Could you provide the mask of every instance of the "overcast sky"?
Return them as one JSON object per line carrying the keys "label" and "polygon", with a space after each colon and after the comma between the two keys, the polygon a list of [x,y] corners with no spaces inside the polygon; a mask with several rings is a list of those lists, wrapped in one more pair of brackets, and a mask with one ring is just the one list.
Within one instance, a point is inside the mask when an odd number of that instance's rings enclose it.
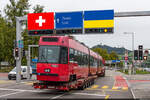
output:
{"label": "overcast sky", "polygon": [[[150,48],[150,17],[127,17],[125,18],[115,18],[115,24],[114,29],[115,27],[115,32],[112,34],[111,35],[107,34],[97,35],[98,34],[88,35],[75,35],[76,39],[83,42],[90,47],[101,43],[104,44],[115,47],[124,47],[131,50],[132,48],[132,37],[130,34],[126,35],[122,33],[125,32],[135,32],[135,44],[134,48],[137,49],[138,45],[141,44],[145,47],[143,48]],[[30,5],[31,3],[32,7],[37,4],[39,4],[45,6],[44,11],[47,12],[54,12],[73,11],[92,10],[105,10],[114,9],[115,12],[135,11],[149,11],[150,9],[150,0],[30,0]],[[9,1],[10,0],[0,0],[0,9],[3,10],[3,9]],[[31,12],[33,11],[31,10],[30,10]]]}

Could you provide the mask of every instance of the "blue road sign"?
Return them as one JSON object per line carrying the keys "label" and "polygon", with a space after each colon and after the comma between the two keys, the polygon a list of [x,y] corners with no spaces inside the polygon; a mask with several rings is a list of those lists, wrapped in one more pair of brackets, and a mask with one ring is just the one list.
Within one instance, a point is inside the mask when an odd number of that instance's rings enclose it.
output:
{"label": "blue road sign", "polygon": [[63,12],[61,13],[55,13],[55,23],[56,21],[55,25],[56,27],[54,28],[59,29],[79,29],[83,27],[83,12]]}
{"label": "blue road sign", "polygon": [[37,62],[39,60],[37,59],[32,59],[32,62]]}
{"label": "blue road sign", "polygon": [[112,63],[120,62],[120,60],[112,60]]}
{"label": "blue road sign", "polygon": [[24,47],[23,42],[22,40],[17,41],[20,42],[18,44],[20,45],[17,47],[22,48]]}
{"label": "blue road sign", "polygon": [[97,10],[93,11],[84,11],[84,20],[113,20],[114,18],[114,10]]}

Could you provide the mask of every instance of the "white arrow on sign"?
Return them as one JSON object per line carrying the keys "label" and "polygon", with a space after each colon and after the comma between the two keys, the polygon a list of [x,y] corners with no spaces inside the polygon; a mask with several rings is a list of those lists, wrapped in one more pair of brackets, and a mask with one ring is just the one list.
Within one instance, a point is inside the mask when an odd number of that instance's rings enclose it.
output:
{"label": "white arrow on sign", "polygon": [[57,23],[59,23],[59,18],[57,18]]}

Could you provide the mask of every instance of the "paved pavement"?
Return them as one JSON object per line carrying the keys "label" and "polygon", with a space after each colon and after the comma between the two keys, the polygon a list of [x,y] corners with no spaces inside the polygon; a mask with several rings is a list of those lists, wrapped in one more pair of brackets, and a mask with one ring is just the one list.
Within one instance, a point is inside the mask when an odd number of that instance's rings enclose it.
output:
{"label": "paved pavement", "polygon": [[138,75],[133,75],[131,76],[123,74],[124,73],[117,72],[113,70],[108,70],[106,71],[106,75],[105,77],[101,77],[95,80],[95,84],[91,86],[84,90],[72,90],[69,92],[65,92],[54,90],[44,90],[34,89],[32,86],[32,85],[36,78],[37,77],[33,75],[33,77],[32,79],[28,81],[24,79],[25,80],[22,80],[20,84],[16,84],[16,81],[14,80],[8,80],[7,75],[7,73],[0,73],[0,98],[29,98],[48,99],[83,99],[90,98],[101,99],[99,98],[106,99],[112,99],[110,98],[116,99],[120,99],[127,98],[125,99],[140,98],[150,98],[150,82],[149,75],[142,75],[144,76]]}

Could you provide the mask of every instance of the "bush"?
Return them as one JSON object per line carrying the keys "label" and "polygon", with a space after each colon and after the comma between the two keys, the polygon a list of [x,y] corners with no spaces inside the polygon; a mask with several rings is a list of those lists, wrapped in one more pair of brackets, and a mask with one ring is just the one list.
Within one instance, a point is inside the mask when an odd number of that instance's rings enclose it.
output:
{"label": "bush", "polygon": [[15,67],[9,66],[11,67],[1,67],[0,72],[9,72]]}

